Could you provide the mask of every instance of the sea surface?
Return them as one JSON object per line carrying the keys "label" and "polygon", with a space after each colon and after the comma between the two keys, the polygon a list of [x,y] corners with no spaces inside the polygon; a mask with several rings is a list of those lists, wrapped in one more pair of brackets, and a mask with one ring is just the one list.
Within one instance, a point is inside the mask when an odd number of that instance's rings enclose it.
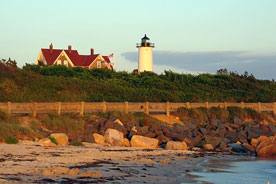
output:
{"label": "sea surface", "polygon": [[228,184],[268,184],[268,183],[272,184],[276,184],[276,160],[254,160],[252,161],[235,161],[231,162],[225,161],[217,161],[207,162],[202,164],[202,171],[196,172],[192,172],[191,174],[200,177],[196,177],[197,183],[201,183]]}

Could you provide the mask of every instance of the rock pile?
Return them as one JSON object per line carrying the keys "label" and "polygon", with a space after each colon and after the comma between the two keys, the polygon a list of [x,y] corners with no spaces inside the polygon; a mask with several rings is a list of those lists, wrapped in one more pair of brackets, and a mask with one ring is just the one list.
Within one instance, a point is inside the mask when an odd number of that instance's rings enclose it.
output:
{"label": "rock pile", "polygon": [[[237,117],[233,117],[233,121],[231,123],[224,119],[218,120],[217,119],[204,122],[201,122],[197,120],[192,120],[183,124],[175,123],[171,127],[164,125],[157,125],[146,122],[142,124],[136,123],[123,122],[113,115],[109,118],[96,118],[85,125],[85,133],[83,136],[82,141],[90,143],[95,143],[104,146],[127,146],[155,149],[159,147],[174,150],[185,150],[189,149],[203,151],[232,151],[252,155],[256,154],[261,157],[276,157],[276,129],[274,124],[266,120],[259,122],[248,119],[242,120]],[[59,145],[68,145],[68,138],[66,135],[56,134],[51,134],[57,141]],[[41,145],[55,146],[46,139],[40,141]]]}

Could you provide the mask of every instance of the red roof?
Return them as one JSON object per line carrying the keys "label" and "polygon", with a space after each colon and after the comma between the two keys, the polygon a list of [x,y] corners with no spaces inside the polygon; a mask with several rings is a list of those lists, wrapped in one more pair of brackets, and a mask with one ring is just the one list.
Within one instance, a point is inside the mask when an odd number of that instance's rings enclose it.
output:
{"label": "red roof", "polygon": [[[78,51],[76,50],[71,50],[71,53],[69,53],[69,50],[64,50],[67,55],[76,67],[77,66],[89,66],[99,55],[100,54],[86,55],[79,55]],[[51,54],[50,52],[50,49],[41,49],[42,53],[45,58],[48,65],[52,65],[57,58],[63,50],[59,49],[53,49]],[[108,56],[102,56],[107,63],[110,63]]]}

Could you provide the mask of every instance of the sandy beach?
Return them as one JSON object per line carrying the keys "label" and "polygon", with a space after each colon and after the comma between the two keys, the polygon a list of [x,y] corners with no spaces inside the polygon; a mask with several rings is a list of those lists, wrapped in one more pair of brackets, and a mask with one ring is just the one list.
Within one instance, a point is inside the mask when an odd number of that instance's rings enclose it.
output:
{"label": "sandy beach", "polygon": [[16,145],[0,144],[0,183],[43,183],[47,182],[60,183],[134,183],[196,183],[196,176],[190,175],[190,172],[201,171],[201,163],[207,160],[226,160],[249,159],[245,156],[232,155],[228,153],[206,152],[204,153],[189,151],[154,149],[144,149],[128,147],[104,147],[93,144],[87,144],[81,147],[71,146],[43,147],[38,145],[34,142],[28,141],[24,141]]}

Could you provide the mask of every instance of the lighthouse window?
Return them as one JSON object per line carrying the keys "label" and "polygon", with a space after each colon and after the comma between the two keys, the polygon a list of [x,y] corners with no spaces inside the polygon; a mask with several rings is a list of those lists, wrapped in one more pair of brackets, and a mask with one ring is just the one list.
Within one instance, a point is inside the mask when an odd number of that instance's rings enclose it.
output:
{"label": "lighthouse window", "polygon": [[97,68],[101,68],[101,61],[97,61]]}

